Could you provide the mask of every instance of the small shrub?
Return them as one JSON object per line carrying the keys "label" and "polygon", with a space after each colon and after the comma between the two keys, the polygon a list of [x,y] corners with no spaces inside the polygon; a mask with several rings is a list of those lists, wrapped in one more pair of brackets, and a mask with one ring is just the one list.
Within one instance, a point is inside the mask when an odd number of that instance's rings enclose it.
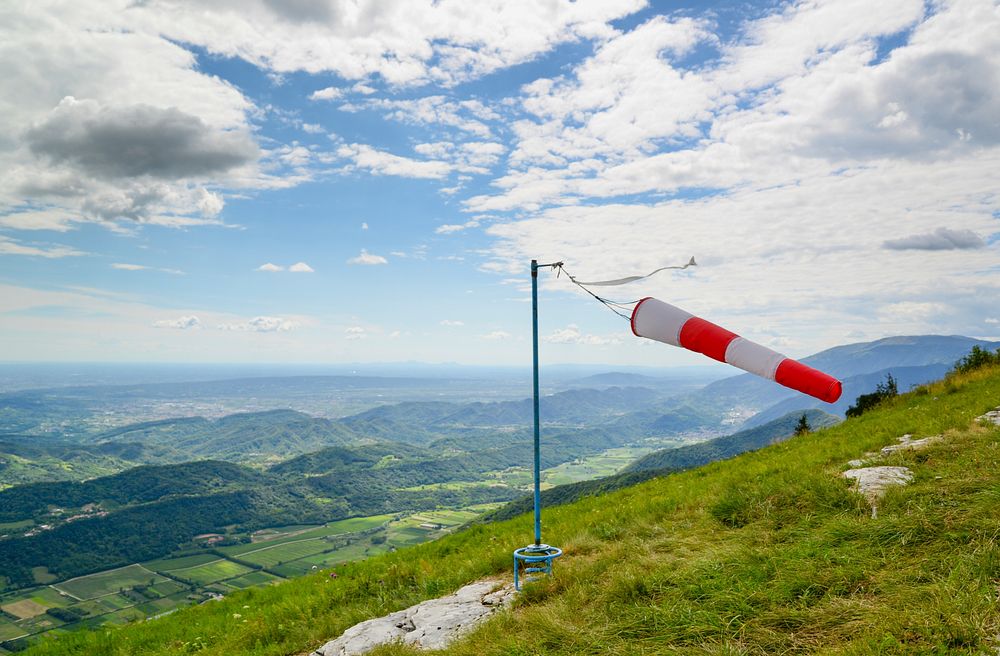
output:
{"label": "small shrub", "polygon": [[967,373],[988,366],[1000,365],[1000,348],[993,353],[977,345],[972,347],[970,353],[957,361],[949,375]]}
{"label": "small shrub", "polygon": [[864,413],[878,406],[886,400],[898,396],[898,389],[896,381],[889,372],[886,377],[886,382],[878,384],[875,391],[869,394],[860,395],[856,400],[855,405],[849,407],[845,414],[847,418],[859,417]]}

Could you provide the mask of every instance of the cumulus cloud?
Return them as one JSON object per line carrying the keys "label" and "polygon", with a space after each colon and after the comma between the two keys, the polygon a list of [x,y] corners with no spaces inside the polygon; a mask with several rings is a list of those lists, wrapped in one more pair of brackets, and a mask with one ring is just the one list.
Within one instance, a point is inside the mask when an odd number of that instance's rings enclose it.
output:
{"label": "cumulus cloud", "polygon": [[370,253],[366,249],[362,249],[359,255],[347,260],[347,264],[358,265],[383,265],[388,263],[388,260],[382,256]]}
{"label": "cumulus cloud", "polygon": [[603,337],[596,335],[583,333],[576,324],[569,324],[566,328],[554,330],[550,335],[544,337],[544,341],[557,344],[577,344],[599,346],[613,344],[618,344],[622,341],[617,337]]}
{"label": "cumulus cloud", "polygon": [[963,250],[985,248],[986,244],[981,237],[971,230],[951,229],[942,227],[931,233],[914,235],[902,238],[888,240],[883,243],[883,247],[890,250],[924,250],[928,251],[951,250]]}
{"label": "cumulus cloud", "polygon": [[414,85],[434,80],[450,85],[533,59],[562,43],[605,37],[613,32],[608,23],[643,8],[640,0],[612,3],[596,0],[539,2],[515,0],[501,4],[427,1],[394,3],[277,2],[273,0],[253,0],[243,3],[200,2],[194,6],[154,1],[133,6],[129,11],[134,24],[154,27],[172,40],[199,45],[212,52],[239,57],[275,72],[332,72],[345,79],[364,81],[376,76],[390,85]]}
{"label": "cumulus cloud", "polygon": [[360,230],[367,231],[369,228],[369,226],[367,222],[362,222],[360,228],[362,229]]}
{"label": "cumulus cloud", "polygon": [[154,321],[153,327],[170,329],[185,330],[196,328],[200,328],[202,324],[198,317],[194,315],[185,315],[176,319],[162,320]]}
{"label": "cumulus cloud", "polygon": [[256,269],[257,271],[272,272],[279,272],[284,271],[284,266],[278,265],[268,262],[260,266]]}
{"label": "cumulus cloud", "polygon": [[299,262],[290,266],[288,270],[292,272],[310,273],[314,272],[314,269],[304,262]]}
{"label": "cumulus cloud", "polygon": [[381,151],[364,144],[344,144],[337,149],[338,156],[351,162],[347,170],[359,169],[375,175],[397,176],[410,178],[439,179],[447,177],[453,168],[448,162],[429,160],[420,160]]}
{"label": "cumulus cloud", "polygon": [[339,98],[343,95],[343,91],[336,87],[326,87],[315,91],[308,97],[312,100],[335,100]]}
{"label": "cumulus cloud", "polygon": [[161,108],[145,105],[103,106],[93,100],[78,100],[70,96],[63,99],[47,118],[26,133],[26,143],[33,152],[56,164],[68,164],[94,176],[113,180],[146,176],[170,180],[221,173],[254,160],[258,153],[256,146],[247,133],[214,130],[197,117],[183,112],[174,107]]}
{"label": "cumulus cloud", "polygon": [[259,316],[240,323],[221,324],[217,327],[221,330],[232,331],[257,332],[271,333],[274,332],[286,332],[299,328],[300,324],[295,321],[279,317],[263,316]]}
{"label": "cumulus cloud", "polygon": [[345,339],[352,340],[358,340],[367,338],[368,335],[366,329],[360,326],[350,326],[344,330]]}

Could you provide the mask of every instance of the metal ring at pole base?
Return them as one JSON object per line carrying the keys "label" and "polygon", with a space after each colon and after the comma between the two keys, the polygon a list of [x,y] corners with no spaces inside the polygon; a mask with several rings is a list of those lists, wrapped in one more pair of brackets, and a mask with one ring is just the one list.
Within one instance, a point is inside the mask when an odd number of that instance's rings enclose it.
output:
{"label": "metal ring at pole base", "polygon": [[514,578],[515,590],[520,590],[520,573],[522,569],[528,576],[525,580],[530,581],[536,580],[539,574],[551,575],[553,560],[563,554],[562,550],[556,547],[545,544],[533,544],[517,549],[513,552],[514,564]]}

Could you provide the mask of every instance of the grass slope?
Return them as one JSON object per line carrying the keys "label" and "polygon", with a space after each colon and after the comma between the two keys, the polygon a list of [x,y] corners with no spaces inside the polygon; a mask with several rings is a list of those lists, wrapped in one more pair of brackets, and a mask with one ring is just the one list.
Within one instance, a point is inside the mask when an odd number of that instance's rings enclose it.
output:
{"label": "grass slope", "polygon": [[[1000,576],[1000,549],[996,507],[1000,497],[1000,429],[974,425],[973,418],[1000,404],[1000,368],[968,374],[897,398],[886,407],[827,429],[757,451],[544,512],[546,539],[566,549],[553,577],[527,588],[512,612],[502,614],[447,650],[448,654],[707,654],[836,653],[850,654],[993,653],[1000,623],[996,583]],[[503,523],[474,527],[438,541],[342,567],[335,581],[322,573],[273,587],[241,591],[219,602],[179,611],[168,617],[122,628],[64,635],[29,650],[28,654],[296,654],[311,649],[356,623],[450,591],[483,575],[509,572],[511,550],[530,539],[529,515]],[[886,462],[912,468],[915,482],[886,495],[877,518],[839,475],[847,461],[892,442],[904,432],[920,437],[944,432],[946,439],[921,452],[899,453]],[[384,655],[416,653],[398,645],[371,652]]]}

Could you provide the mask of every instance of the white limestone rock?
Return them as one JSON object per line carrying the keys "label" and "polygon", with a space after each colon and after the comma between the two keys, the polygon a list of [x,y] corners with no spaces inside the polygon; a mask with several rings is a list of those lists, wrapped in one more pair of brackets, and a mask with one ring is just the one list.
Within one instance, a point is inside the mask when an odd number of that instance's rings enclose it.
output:
{"label": "white limestone rock", "polygon": [[870,467],[851,469],[843,472],[842,477],[856,480],[858,485],[858,491],[868,499],[872,506],[872,516],[877,518],[877,502],[884,494],[886,489],[891,486],[904,485],[912,481],[913,476],[911,471],[906,467],[890,466],[875,466]]}
{"label": "white limestone rock", "polygon": [[914,440],[912,434],[906,434],[898,438],[898,444],[884,447],[880,450],[882,455],[889,455],[895,452],[905,450],[918,450],[924,448],[929,445],[942,439],[942,435],[937,435]]}
{"label": "white limestone rock", "polygon": [[976,419],[988,422],[998,426],[1000,426],[1000,406],[994,410],[990,411]]}
{"label": "white limestone rock", "polygon": [[318,656],[351,656],[363,654],[380,645],[398,641],[427,650],[444,648],[454,640],[472,629],[510,601],[515,593],[513,586],[494,579],[487,579],[464,586],[451,595],[426,601],[406,609],[383,617],[365,621],[353,626],[338,638],[327,643],[313,653]]}

